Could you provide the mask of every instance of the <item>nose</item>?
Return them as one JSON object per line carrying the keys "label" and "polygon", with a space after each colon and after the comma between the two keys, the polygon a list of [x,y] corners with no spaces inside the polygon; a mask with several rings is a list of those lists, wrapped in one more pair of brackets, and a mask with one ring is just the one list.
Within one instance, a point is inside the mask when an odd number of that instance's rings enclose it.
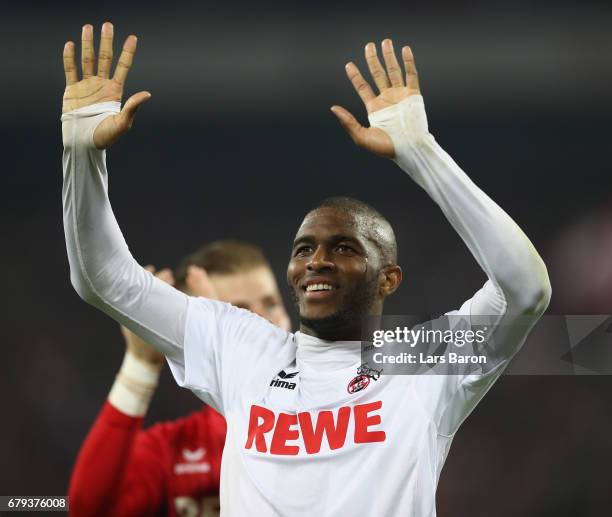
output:
{"label": "nose", "polygon": [[317,271],[331,270],[335,268],[334,262],[329,259],[326,250],[324,246],[318,246],[315,251],[311,256],[309,261],[306,266],[309,271]]}

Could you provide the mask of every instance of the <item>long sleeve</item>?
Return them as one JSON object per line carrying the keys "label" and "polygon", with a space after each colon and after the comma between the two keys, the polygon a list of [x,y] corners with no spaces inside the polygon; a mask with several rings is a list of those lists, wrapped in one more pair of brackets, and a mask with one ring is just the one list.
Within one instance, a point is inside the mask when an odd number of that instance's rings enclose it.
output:
{"label": "long sleeve", "polygon": [[98,124],[106,117],[118,113],[120,106],[118,102],[108,102],[89,106],[62,115],[63,147],[63,212],[65,236],[72,284],[80,296],[140,336],[170,358],[181,361],[185,324],[188,305],[188,297],[156,278],[140,266],[131,255],[116,221],[109,202],[105,151],[97,149],[93,142],[93,133]]}
{"label": "long sleeve", "polygon": [[224,412],[225,398],[234,399],[242,380],[236,369],[249,370],[255,364],[274,365],[279,354],[290,354],[291,347],[282,345],[291,342],[293,336],[252,313],[220,302],[187,296],[147,272],[132,257],[113,214],[108,197],[108,183],[105,152],[94,148],[93,134],[98,124],[105,118],[119,111],[120,103],[110,102],[90,106],[64,114],[62,120],[64,150],[63,159],[64,182],[63,187],[63,207],[64,227],[72,284],[83,299],[106,313],[166,355],[175,379],[179,385],[190,389],[205,402]]}
{"label": "long sleeve", "polygon": [[166,492],[165,481],[166,475],[162,461],[163,455],[155,448],[147,447],[143,440],[138,438],[143,436],[142,425],[143,418],[126,415],[113,407],[110,403],[106,402],[86,438],[78,455],[73,471],[69,487],[70,515],[77,517],[81,516],[114,515],[118,516],[153,515],[163,511]]}
{"label": "long sleeve", "polygon": [[[419,384],[425,407],[430,411],[442,435],[451,435],[495,381],[513,356],[518,352],[526,337],[548,305],[551,289],[545,265],[532,244],[515,222],[492,200],[475,185],[429,133],[423,98],[416,94],[395,105],[370,115],[371,125],[383,129],[392,139],[396,153],[395,161],[438,205],[452,226],[465,243],[489,279],[484,286],[458,310],[447,314],[465,317],[473,323],[480,316],[493,316],[494,320],[487,342],[493,347],[498,367],[484,375],[471,375],[463,378],[443,379],[424,379]],[[431,388],[437,382],[442,392]]]}
{"label": "long sleeve", "polygon": [[396,163],[412,177],[439,206],[450,223],[465,243],[498,292],[504,299],[507,311],[513,313],[541,313],[547,304],[551,292],[545,265],[529,240],[518,226],[500,207],[475,185],[454,161],[437,143],[428,130],[426,115],[422,96],[416,94],[389,108],[376,112],[370,116],[371,125],[384,129],[392,139],[396,150]]}

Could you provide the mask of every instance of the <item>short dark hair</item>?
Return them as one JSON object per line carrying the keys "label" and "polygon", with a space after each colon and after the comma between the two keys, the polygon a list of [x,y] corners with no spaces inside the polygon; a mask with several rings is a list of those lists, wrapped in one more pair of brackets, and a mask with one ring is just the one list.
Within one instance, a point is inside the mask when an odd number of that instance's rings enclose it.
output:
{"label": "short dark hair", "polygon": [[397,244],[395,234],[390,223],[380,212],[370,205],[357,199],[345,196],[337,196],[324,199],[318,205],[311,209],[309,213],[321,208],[331,207],[344,211],[361,218],[365,227],[368,231],[370,240],[375,244],[379,251],[381,256],[382,266],[393,265],[397,264]]}
{"label": "short dark hair", "polygon": [[175,286],[184,291],[188,267],[193,265],[203,268],[209,275],[234,274],[240,272],[247,272],[260,267],[271,267],[261,249],[253,244],[237,240],[220,240],[204,245],[183,259],[177,269],[175,277]]}

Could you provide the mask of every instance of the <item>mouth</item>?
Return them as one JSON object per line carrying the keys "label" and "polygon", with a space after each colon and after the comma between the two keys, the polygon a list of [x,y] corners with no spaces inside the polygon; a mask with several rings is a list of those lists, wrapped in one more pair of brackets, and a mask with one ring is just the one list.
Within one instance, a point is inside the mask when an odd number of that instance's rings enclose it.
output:
{"label": "mouth", "polygon": [[305,298],[308,300],[315,300],[328,298],[334,296],[335,292],[339,289],[338,285],[328,280],[320,279],[311,279],[304,283],[301,288],[304,293]]}

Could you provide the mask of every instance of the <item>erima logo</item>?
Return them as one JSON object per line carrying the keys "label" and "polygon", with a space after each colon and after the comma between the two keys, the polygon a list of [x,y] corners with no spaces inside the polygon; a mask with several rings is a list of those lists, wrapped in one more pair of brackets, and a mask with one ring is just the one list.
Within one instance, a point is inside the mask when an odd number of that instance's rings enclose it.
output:
{"label": "erima logo", "polygon": [[206,453],[206,449],[202,447],[194,450],[190,450],[186,448],[183,449],[182,453],[185,460],[191,462],[195,462],[199,461],[203,459]]}
{"label": "erima logo", "polygon": [[174,465],[174,471],[176,475],[187,474],[197,474],[195,473],[204,474],[210,472],[211,466],[208,462],[202,461],[206,454],[206,449],[202,447],[192,450],[185,448],[182,451],[183,458],[186,460],[186,463],[178,463]]}
{"label": "erima logo", "polygon": [[283,370],[281,370],[276,377],[280,377],[280,379],[275,378],[271,381],[270,386],[273,387],[283,388],[287,389],[294,390],[296,386],[296,383],[286,381],[285,379],[292,379],[300,372],[298,371],[291,373],[287,373]]}

